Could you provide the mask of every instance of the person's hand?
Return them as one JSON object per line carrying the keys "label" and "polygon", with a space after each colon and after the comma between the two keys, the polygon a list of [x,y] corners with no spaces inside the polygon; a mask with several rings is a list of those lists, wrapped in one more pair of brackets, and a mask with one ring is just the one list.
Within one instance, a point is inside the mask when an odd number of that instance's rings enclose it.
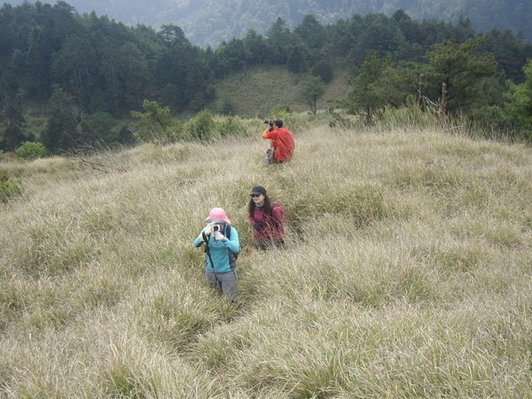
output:
{"label": "person's hand", "polygon": [[206,225],[206,226],[203,231],[207,237],[208,236],[212,233],[212,226],[213,225],[210,224]]}
{"label": "person's hand", "polygon": [[226,237],[221,233],[219,232],[221,231],[217,231],[213,233],[215,240],[220,241],[225,241],[226,239]]}

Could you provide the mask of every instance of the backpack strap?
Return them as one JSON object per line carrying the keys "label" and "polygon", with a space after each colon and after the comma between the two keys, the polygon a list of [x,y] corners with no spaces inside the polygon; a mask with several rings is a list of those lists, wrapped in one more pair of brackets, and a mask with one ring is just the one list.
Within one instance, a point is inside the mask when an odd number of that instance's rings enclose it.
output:
{"label": "backpack strap", "polygon": [[227,239],[230,239],[231,234],[231,230],[232,230],[230,225],[228,224],[227,223],[226,228],[225,235]]}
{"label": "backpack strap", "polygon": [[204,232],[202,232],[202,237],[205,244],[205,246],[204,250],[207,255],[211,265],[211,267],[213,270],[214,272],[214,264],[210,253],[210,249],[208,243],[208,238]]}

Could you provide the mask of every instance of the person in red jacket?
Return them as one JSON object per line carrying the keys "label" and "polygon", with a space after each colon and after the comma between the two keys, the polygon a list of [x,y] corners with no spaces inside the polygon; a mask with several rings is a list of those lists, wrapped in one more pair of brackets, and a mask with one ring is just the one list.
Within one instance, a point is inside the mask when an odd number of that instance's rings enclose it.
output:
{"label": "person in red jacket", "polygon": [[278,119],[273,121],[268,122],[269,126],[261,135],[262,139],[271,139],[271,147],[267,153],[267,159],[269,163],[282,163],[288,161],[293,158],[295,144],[293,136],[290,130],[284,127],[283,126],[283,121]]}
{"label": "person in red jacket", "polygon": [[250,192],[250,201],[248,206],[249,220],[252,232],[253,240],[255,247],[263,250],[275,247],[279,248],[284,245],[284,212],[282,206],[270,200],[264,187],[260,186],[256,186]]}

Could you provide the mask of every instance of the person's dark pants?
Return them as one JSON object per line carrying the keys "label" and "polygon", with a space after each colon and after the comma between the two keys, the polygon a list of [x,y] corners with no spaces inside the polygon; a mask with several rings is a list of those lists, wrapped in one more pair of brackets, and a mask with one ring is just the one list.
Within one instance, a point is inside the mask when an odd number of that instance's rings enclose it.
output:
{"label": "person's dark pants", "polygon": [[266,163],[271,164],[277,163],[277,162],[274,157],[274,149],[272,148],[268,148],[266,152]]}
{"label": "person's dark pants", "polygon": [[262,250],[266,250],[276,248],[280,249],[284,247],[284,241],[282,240],[262,240],[258,239],[260,240],[255,240],[254,244],[256,248]]}
{"label": "person's dark pants", "polygon": [[235,302],[237,298],[237,279],[236,270],[224,273],[216,273],[211,270],[207,270],[205,274],[208,282],[211,287],[218,290],[232,302]]}

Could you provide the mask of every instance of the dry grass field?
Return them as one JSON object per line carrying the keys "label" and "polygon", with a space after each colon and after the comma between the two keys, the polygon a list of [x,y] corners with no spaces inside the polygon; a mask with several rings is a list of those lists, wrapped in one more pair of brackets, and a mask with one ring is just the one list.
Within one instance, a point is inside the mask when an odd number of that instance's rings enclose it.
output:
{"label": "dry grass field", "polygon": [[[524,398],[532,396],[531,350],[532,346],[532,153],[529,147],[452,135],[439,129],[343,130],[318,127],[294,130],[297,145],[295,159],[289,164],[268,167],[261,162],[266,143],[259,138],[232,138],[206,145],[185,142],[162,147],[147,144],[119,152],[94,155],[88,162],[58,157],[27,162],[3,161],[0,168],[21,181],[22,193],[0,208],[0,398]],[[243,251],[238,260],[241,306],[231,305],[206,286],[202,266],[203,252],[191,246],[210,207],[223,206],[240,234]],[[257,184],[264,185],[272,198],[284,205],[289,230],[286,249],[260,253],[252,249],[246,214],[249,188]]]}

